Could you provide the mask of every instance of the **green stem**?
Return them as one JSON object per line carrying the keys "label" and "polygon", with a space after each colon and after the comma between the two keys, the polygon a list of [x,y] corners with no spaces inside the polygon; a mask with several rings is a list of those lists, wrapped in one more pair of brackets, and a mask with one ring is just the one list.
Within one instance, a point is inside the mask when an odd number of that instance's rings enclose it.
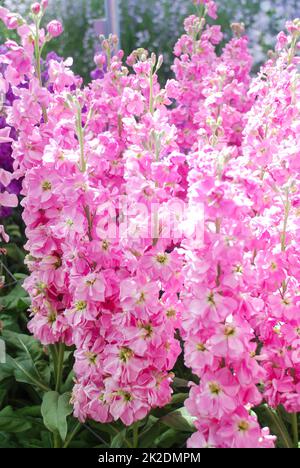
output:
{"label": "green stem", "polygon": [[294,446],[286,427],[282,419],[278,413],[274,410],[268,407],[268,406],[264,406],[269,416],[277,430],[277,432],[280,436],[286,448],[293,448]]}
{"label": "green stem", "polygon": [[56,381],[55,390],[56,392],[60,392],[60,390],[62,382],[63,366],[64,360],[64,355],[65,347],[64,343],[59,343],[58,348],[57,356],[56,375]]}
{"label": "green stem", "polygon": [[56,448],[61,448],[61,441],[60,437],[58,433],[54,432],[53,435],[53,447]]}
{"label": "green stem", "polygon": [[107,69],[110,70],[111,64],[111,50],[109,45],[109,48],[107,50]]}
{"label": "green stem", "polygon": [[91,242],[93,238],[92,235],[92,226],[93,224],[91,215],[89,206],[87,204],[84,209],[85,213],[88,223],[88,233],[89,239]]}
{"label": "green stem", "polygon": [[215,224],[216,228],[216,233],[219,234],[221,229],[221,218],[216,218]]}
{"label": "green stem", "polygon": [[42,87],[41,70],[41,64],[40,60],[41,56],[40,56],[39,37],[39,30],[40,22],[38,19],[35,23],[36,27],[34,42],[35,53],[36,65],[36,71],[39,82],[41,87]]}
{"label": "green stem", "polygon": [[298,416],[296,412],[292,414],[291,417],[292,428],[293,440],[295,448],[298,448],[299,439],[298,432]]}
{"label": "green stem", "polygon": [[73,439],[80,429],[81,427],[81,423],[79,422],[77,422],[73,429],[68,435],[63,446],[63,448],[67,448],[68,447],[70,443]]}
{"label": "green stem", "polygon": [[299,35],[297,33],[292,40],[290,50],[289,48],[288,55],[288,65],[290,65],[291,64],[294,57],[295,56],[296,46],[299,39]]}
{"label": "green stem", "polygon": [[286,248],[286,236],[287,226],[290,208],[290,205],[288,192],[287,191],[286,198],[286,199],[284,207],[284,218],[283,231],[281,235],[281,251],[284,252]]}
{"label": "green stem", "polygon": [[149,85],[150,87],[149,104],[149,109],[151,114],[153,115],[154,111],[153,88],[153,68],[151,65],[150,77],[150,81]]}
{"label": "green stem", "polygon": [[[40,20],[37,19],[35,23],[36,28],[34,42],[35,55],[36,63],[36,72],[39,83],[41,88],[43,87],[42,83],[41,70],[41,55],[42,49],[40,48],[39,41],[39,34]],[[47,123],[48,119],[47,112],[45,106],[42,105],[42,110],[44,122]]]}
{"label": "green stem", "polygon": [[58,355],[56,345],[49,345],[49,350],[52,358],[54,369],[56,370],[57,365],[57,361]]}
{"label": "green stem", "polygon": [[139,432],[139,423],[138,421],[134,423],[133,428],[133,448],[138,448]]}
{"label": "green stem", "polygon": [[205,17],[206,16],[205,13],[205,5],[203,4],[201,4],[200,7],[196,8],[198,15],[199,19],[201,19]]}
{"label": "green stem", "polygon": [[81,165],[80,169],[83,173],[84,172],[86,171],[86,164],[84,152],[84,132],[82,126],[82,114],[80,105],[78,102],[77,122],[77,133],[79,142],[80,150],[80,165]]}

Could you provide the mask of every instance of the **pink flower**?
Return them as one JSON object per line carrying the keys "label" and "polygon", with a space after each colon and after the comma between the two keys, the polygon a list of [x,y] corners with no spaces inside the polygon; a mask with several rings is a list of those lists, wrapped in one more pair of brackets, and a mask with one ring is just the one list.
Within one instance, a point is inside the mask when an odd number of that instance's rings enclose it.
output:
{"label": "pink flower", "polygon": [[[204,374],[199,387],[192,387],[190,398],[186,402],[187,409],[194,415],[200,414],[203,417],[212,417],[219,418],[228,413],[233,412],[237,404],[236,401],[239,387],[236,381],[227,369],[222,369],[213,373],[209,373]],[[195,407],[191,400],[195,400]]]}
{"label": "pink flower", "polygon": [[282,50],[288,43],[288,39],[286,35],[282,30],[277,36],[277,40],[276,47],[277,50]]}
{"label": "pink flower", "polygon": [[106,283],[102,273],[91,273],[79,279],[74,278],[72,281],[73,286],[75,290],[75,299],[78,301],[88,301],[103,302],[105,299],[105,295]]}
{"label": "pink flower", "polygon": [[4,193],[0,193],[0,206],[12,207],[16,207],[18,204],[18,200],[16,195],[8,193],[9,192],[2,192]]}
{"label": "pink flower", "polygon": [[223,444],[226,443],[228,448],[258,448],[261,446],[262,436],[262,432],[255,416],[250,416],[248,412],[243,408],[239,408],[235,414],[223,420],[223,427],[219,429],[218,436]]}
{"label": "pink flower", "polygon": [[3,143],[11,142],[13,141],[12,138],[9,137],[11,129],[8,127],[4,127],[6,128],[0,129],[0,144]]}

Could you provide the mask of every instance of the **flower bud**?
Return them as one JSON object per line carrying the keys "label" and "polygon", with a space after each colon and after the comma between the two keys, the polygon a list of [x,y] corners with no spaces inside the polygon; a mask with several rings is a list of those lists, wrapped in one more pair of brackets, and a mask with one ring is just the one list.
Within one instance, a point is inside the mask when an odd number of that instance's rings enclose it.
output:
{"label": "flower bud", "polygon": [[159,70],[161,67],[163,63],[163,55],[159,55],[158,59],[157,64],[156,70]]}
{"label": "flower bud", "polygon": [[55,38],[61,35],[63,31],[63,27],[60,21],[54,20],[47,25],[47,30],[49,35],[53,38]]}
{"label": "flower bud", "polygon": [[231,28],[235,36],[240,37],[245,33],[245,27],[244,23],[232,23],[231,26]]}
{"label": "flower bud", "polygon": [[40,4],[36,2],[37,3],[33,3],[31,6],[31,11],[34,15],[38,15],[40,13],[41,9],[41,8]]}
{"label": "flower bud", "polygon": [[106,51],[109,50],[110,46],[109,47],[109,43],[107,39],[104,39],[102,42],[101,47],[102,45],[102,49]]}
{"label": "flower bud", "polygon": [[118,36],[115,34],[114,33],[111,37],[112,43],[115,47],[118,43]]}
{"label": "flower bud", "polygon": [[97,54],[99,55],[95,55],[94,60],[95,64],[101,69],[105,63],[106,59],[104,55],[102,54]]}

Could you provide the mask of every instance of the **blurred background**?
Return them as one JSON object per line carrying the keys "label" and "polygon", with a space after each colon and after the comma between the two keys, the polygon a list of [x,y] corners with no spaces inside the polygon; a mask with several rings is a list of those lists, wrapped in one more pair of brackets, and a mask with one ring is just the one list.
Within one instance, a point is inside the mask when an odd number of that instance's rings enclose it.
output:
{"label": "blurred background", "polygon": [[[127,54],[137,47],[143,47],[159,53],[163,53],[165,61],[164,72],[166,78],[169,73],[173,47],[176,40],[183,30],[183,18],[193,11],[193,5],[191,0],[119,0],[119,21],[121,45]],[[244,21],[249,38],[254,59],[255,68],[258,68],[264,59],[267,50],[273,47],[276,35],[284,26],[286,20],[300,16],[300,0],[216,0],[219,7],[219,17],[217,22],[221,24],[226,35],[230,35],[230,23],[234,21]],[[105,15],[105,0],[49,0],[48,17],[61,19],[64,24],[65,34],[56,41],[54,47],[57,53],[65,57],[72,56],[74,60],[74,70],[88,80],[90,72],[94,67],[93,60],[94,52],[98,45],[99,19]],[[24,15],[28,13],[32,0],[0,0],[0,5]],[[0,36],[4,34],[0,29]]]}

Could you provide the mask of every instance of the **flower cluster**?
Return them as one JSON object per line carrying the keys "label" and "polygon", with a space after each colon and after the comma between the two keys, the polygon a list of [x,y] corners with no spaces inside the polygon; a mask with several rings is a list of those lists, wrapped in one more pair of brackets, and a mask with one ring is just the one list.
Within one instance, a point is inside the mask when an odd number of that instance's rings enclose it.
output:
{"label": "flower cluster", "polygon": [[[180,160],[172,137],[176,129],[168,124],[166,104],[170,102],[157,83],[157,71],[162,61],[140,49],[128,59],[133,73],[122,65],[122,52],[111,58],[111,47],[116,40],[103,41],[103,49],[106,54],[106,73],[84,89],[80,79],[71,72],[69,63],[50,55],[46,74],[35,61],[45,41],[62,29],[50,22],[45,36],[42,29],[33,45],[31,38],[34,28],[20,20],[17,27],[23,47],[11,41],[7,42],[5,79],[13,74],[16,99],[8,111],[8,122],[18,130],[18,140],[13,144],[16,174],[23,177],[23,202],[28,252],[27,263],[31,274],[24,284],[32,299],[29,329],[45,345],[61,341],[75,345],[75,371],[77,380],[73,394],[75,415],[82,419],[89,417],[103,422],[119,418],[128,425],[146,415],[152,407],[163,406],[169,401],[171,393],[172,370],[180,351],[179,341],[174,338],[177,316],[174,306],[178,301],[177,293],[180,287],[181,260],[169,235],[160,240],[160,222],[156,241],[151,233],[151,205],[159,204],[159,218],[163,219],[169,204],[179,191],[180,175],[176,175]],[[133,236],[133,230],[141,228],[131,207],[138,210],[143,201],[148,214],[143,220],[145,230]],[[39,26],[42,9],[32,8],[34,21]],[[27,87],[20,86],[25,80],[30,83]]]}
{"label": "flower cluster", "polygon": [[[213,91],[209,93],[209,122],[213,129],[205,128],[206,139],[196,140],[198,147],[190,162],[189,183],[189,196],[193,203],[203,202],[205,209],[205,233],[203,249],[186,251],[191,262],[184,273],[186,296],[182,325],[185,339],[185,361],[201,379],[199,386],[193,386],[186,406],[197,419],[196,426],[198,430],[189,441],[189,447],[209,446],[224,447],[272,447],[273,439],[266,428],[260,429],[255,414],[248,411],[251,406],[257,406],[264,398],[273,409],[280,404],[297,420],[299,409],[299,369],[297,348],[299,344],[298,301],[297,237],[298,227],[297,137],[296,133],[298,114],[296,102],[297,92],[297,67],[299,60],[296,55],[299,36],[299,21],[286,23],[289,35],[279,34],[275,53],[261,71],[259,77],[251,82],[246,75],[238,75],[230,43],[231,55],[224,53],[227,80],[231,76],[235,85],[232,89],[231,110],[229,115],[223,84],[218,87],[217,103],[213,98]],[[226,128],[223,124],[231,120],[231,114],[239,125]],[[208,76],[208,82],[212,84],[215,66]],[[201,115],[206,115],[205,100],[201,105]],[[241,54],[236,64],[244,63]],[[227,112],[226,119],[221,116],[225,108]],[[238,139],[231,132],[237,130]],[[240,110],[241,114],[232,111]]]}
{"label": "flower cluster", "polygon": [[266,427],[261,427],[253,410],[263,402],[274,408],[281,404],[295,418],[300,409],[299,320],[297,316],[299,300],[298,232],[299,228],[298,133],[299,129],[297,55],[300,33],[299,20],[287,24],[289,34],[280,33],[274,52],[256,79],[249,76],[252,62],[242,24],[232,24],[234,36],[218,55],[215,50],[223,38],[220,27],[206,25],[206,16],[216,18],[216,4],[210,0],[195,1],[198,14],[185,19],[185,33],[175,45],[174,77],[162,89],[157,78],[163,59],[141,48],[132,52],[124,65],[122,51],[117,51],[117,38],[112,35],[102,41],[102,52],[94,58],[98,69],[87,87],[71,70],[72,61],[50,54],[44,64],[41,57],[44,45],[63,31],[60,23],[52,20],[44,30],[40,26],[47,2],[32,5],[31,24],[1,8],[0,15],[6,26],[17,30],[21,42],[7,41],[2,55],[5,66],[1,83],[7,93],[9,81],[15,98],[7,109],[7,128],[0,130],[2,141],[10,141],[10,127],[19,137],[12,142],[15,177],[23,177],[22,202],[29,255],[26,261],[31,274],[24,283],[32,302],[29,329],[44,345],[62,343],[75,346],[75,382],[72,399],[75,416],[82,420],[90,418],[103,423],[119,419],[127,425],[144,418],[152,408],[162,407],[170,401],[174,367],[181,350],[177,334],[182,336],[185,364],[196,376],[185,406],[195,419],[196,431],[188,441],[188,447],[273,447],[275,439]]}
{"label": "flower cluster", "polygon": [[299,151],[298,141],[299,115],[297,102],[300,91],[298,80],[299,57],[297,57],[298,43],[300,36],[300,21],[287,22],[287,33],[279,33],[277,40],[276,51],[262,69],[259,77],[252,82],[249,93],[257,99],[248,115],[248,121],[244,131],[243,152],[245,174],[249,172],[247,191],[248,198],[252,200],[252,217],[249,223],[252,231],[252,238],[257,241],[252,243],[254,274],[248,292],[250,301],[256,300],[256,314],[250,319],[262,344],[260,362],[266,373],[263,394],[270,406],[277,407],[280,403],[289,413],[297,413],[300,409],[299,389],[300,385],[299,349],[299,271],[298,267],[299,249],[299,192],[300,188],[298,159]]}
{"label": "flower cluster", "polygon": [[[252,205],[236,172],[240,165],[242,136],[247,111],[251,108],[252,98],[247,96],[250,78],[251,59],[247,50],[247,39],[243,36],[232,39],[224,49],[221,56],[217,56],[214,47],[222,38],[217,26],[205,28],[204,18],[190,17],[185,22],[186,33],[175,46],[176,59],[174,68],[177,80],[171,85],[178,105],[173,112],[173,118],[180,130],[182,138],[180,142],[184,149],[190,148],[187,158],[189,164],[187,197],[189,205],[196,207],[202,206],[204,211],[204,223],[203,244],[198,246],[186,239],[181,243],[185,250],[186,263],[183,270],[184,286],[182,291],[183,309],[181,326],[185,345],[185,362],[201,380],[199,385],[193,385],[186,405],[191,414],[197,418],[195,423],[198,430],[187,443],[191,447],[208,446],[225,447],[249,447],[272,446],[273,440],[265,429],[261,430],[255,416],[249,413],[250,407],[259,404],[262,398],[257,386],[265,376],[263,370],[257,362],[255,336],[254,330],[249,322],[249,315],[243,296],[245,289],[244,270],[248,268],[249,255],[245,251],[250,232],[246,222]],[[240,36],[242,27],[235,29]]]}

